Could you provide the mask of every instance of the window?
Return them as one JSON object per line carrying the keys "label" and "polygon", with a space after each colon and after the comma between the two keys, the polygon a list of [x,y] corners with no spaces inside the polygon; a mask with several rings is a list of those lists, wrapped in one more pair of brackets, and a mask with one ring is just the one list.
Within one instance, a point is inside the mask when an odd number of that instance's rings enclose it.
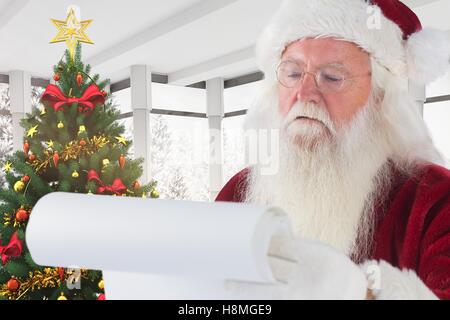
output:
{"label": "window", "polygon": [[[3,163],[6,156],[12,153],[13,149],[12,128],[12,116],[10,106],[9,85],[7,84],[0,83],[0,162]],[[0,186],[5,186],[4,172],[1,169],[0,174]]]}
{"label": "window", "polygon": [[[117,91],[112,94],[112,104],[119,110],[121,114],[132,112],[131,103],[131,88],[127,88],[122,90]],[[132,115],[129,117],[118,120],[119,124],[124,126],[125,130],[124,135],[127,140],[132,141],[133,139],[133,132],[134,124]],[[128,153],[130,157],[134,157],[134,144],[132,144],[130,148]]]}
{"label": "window", "polygon": [[[448,124],[450,123],[450,101],[444,101],[433,103],[425,104],[424,111],[424,118],[428,126],[435,144],[450,164],[450,128]],[[427,86],[427,98],[450,95],[450,73]]]}
{"label": "window", "polygon": [[424,117],[426,122],[428,126],[435,144],[443,154],[450,164],[450,125],[449,127],[450,119],[450,101],[446,101],[444,102],[426,104],[424,110]]}
{"label": "window", "polygon": [[223,170],[223,178],[225,183],[237,173],[246,167],[245,156],[245,140],[243,127],[245,116],[239,116],[235,117],[225,118],[223,121],[223,157],[224,161]]}
{"label": "window", "polygon": [[206,113],[206,90],[202,89],[169,85],[166,84],[152,83],[152,102],[153,108],[158,109],[189,112]]}
{"label": "window", "polygon": [[159,182],[157,187],[162,199],[192,200],[195,201],[209,201],[209,154],[208,143],[209,139],[208,128],[208,123],[206,119],[160,115],[151,115],[151,163],[152,177]]}
{"label": "window", "polygon": [[427,87],[427,97],[434,97],[439,96],[450,95],[450,73],[447,74],[447,75],[435,81],[428,86]]}
{"label": "window", "polygon": [[[128,141],[132,141],[134,140],[133,131],[134,125],[133,116],[118,120],[118,122],[119,124],[124,126],[125,127],[125,131],[124,134],[123,134]],[[129,149],[128,153],[130,157],[134,157],[134,144],[131,144],[131,146]]]}
{"label": "window", "polygon": [[[209,143],[210,136],[207,118],[185,117],[166,115],[151,114],[150,126],[151,134],[149,141],[151,149],[151,162],[152,178],[158,182],[157,188],[162,199],[190,200],[195,201],[210,201],[209,164]],[[173,111],[206,113],[206,90],[155,83],[152,83],[152,108]],[[246,167],[245,156],[245,144],[243,126],[245,116],[226,117],[223,122],[223,175],[224,183],[241,170]],[[225,112],[230,112],[248,109],[259,90],[260,82],[255,82],[225,90]],[[114,93],[114,98],[122,113],[131,112],[131,92],[129,88]],[[132,141],[133,127],[132,117],[119,120],[126,128],[125,136]]]}
{"label": "window", "polygon": [[121,114],[130,112],[132,111],[131,102],[131,89],[129,88],[125,88],[127,89],[120,90],[113,93],[113,95],[112,100],[114,105],[119,109]]}
{"label": "window", "polygon": [[31,88],[31,105],[32,109],[34,108],[38,108],[40,103],[40,100],[42,95],[46,88],[33,86]]}
{"label": "window", "polygon": [[225,113],[236,111],[245,110],[249,109],[252,104],[254,99],[259,92],[261,81],[257,81],[259,82],[254,82],[243,85],[238,86],[229,88],[224,90],[224,105]]}

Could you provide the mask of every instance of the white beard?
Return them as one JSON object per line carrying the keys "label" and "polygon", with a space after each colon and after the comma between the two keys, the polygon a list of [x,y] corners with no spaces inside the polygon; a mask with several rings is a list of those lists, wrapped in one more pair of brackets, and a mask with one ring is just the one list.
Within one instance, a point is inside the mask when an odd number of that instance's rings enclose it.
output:
{"label": "white beard", "polygon": [[[385,189],[388,179],[387,170],[383,167],[392,153],[383,131],[382,118],[371,101],[352,121],[347,128],[335,129],[327,114],[319,112],[319,107],[308,105],[295,105],[286,119],[291,120],[300,115],[322,120],[325,126],[312,122],[302,122],[286,127],[286,120],[281,120],[278,111],[272,116],[277,118],[280,125],[280,133],[279,170],[277,174],[269,176],[261,175],[258,166],[254,167],[249,178],[245,202],[267,204],[281,207],[289,214],[297,234],[302,237],[315,239],[329,244],[349,255],[357,251],[366,254],[370,247],[374,225],[373,207],[372,203],[377,194],[374,190]],[[359,243],[357,249],[355,243],[358,233],[363,234],[366,241]]]}

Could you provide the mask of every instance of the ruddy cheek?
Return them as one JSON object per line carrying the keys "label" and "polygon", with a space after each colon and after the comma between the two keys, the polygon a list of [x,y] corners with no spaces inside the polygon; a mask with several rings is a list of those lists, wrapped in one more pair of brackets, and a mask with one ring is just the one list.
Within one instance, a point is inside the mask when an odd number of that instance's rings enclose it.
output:
{"label": "ruddy cheek", "polygon": [[286,115],[287,115],[290,109],[290,108],[287,103],[288,102],[285,102],[280,105],[280,111],[281,115],[285,116]]}
{"label": "ruddy cheek", "polygon": [[296,98],[292,93],[282,92],[284,93],[280,93],[279,102],[279,109],[281,114],[283,115],[287,115],[292,107],[295,103],[296,102]]}

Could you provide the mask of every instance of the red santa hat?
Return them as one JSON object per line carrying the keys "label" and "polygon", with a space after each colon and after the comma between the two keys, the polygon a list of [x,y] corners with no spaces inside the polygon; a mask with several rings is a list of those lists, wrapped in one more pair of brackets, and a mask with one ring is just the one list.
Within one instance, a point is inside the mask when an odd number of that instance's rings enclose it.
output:
{"label": "red santa hat", "polygon": [[422,28],[420,21],[414,12],[399,0],[285,0],[261,36],[257,44],[256,53],[259,67],[267,76],[274,73],[284,50],[291,43],[302,38],[311,37],[333,37],[355,43],[370,54],[372,58],[396,76],[426,84],[445,74],[450,64],[450,36],[447,32],[429,28]]}

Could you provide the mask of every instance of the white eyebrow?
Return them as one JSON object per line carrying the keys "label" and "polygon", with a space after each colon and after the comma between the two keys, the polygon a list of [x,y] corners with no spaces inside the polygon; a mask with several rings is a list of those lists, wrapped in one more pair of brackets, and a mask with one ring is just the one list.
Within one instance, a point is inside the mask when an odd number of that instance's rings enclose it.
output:
{"label": "white eyebrow", "polygon": [[330,67],[335,67],[341,69],[346,69],[344,65],[340,62],[333,62],[335,63],[324,64],[318,67],[320,68],[327,67],[332,66]]}
{"label": "white eyebrow", "polygon": [[[319,69],[325,67],[335,67],[341,69],[346,69],[344,65],[341,61],[337,61],[333,62],[324,64],[318,66]],[[293,62],[300,65],[306,65],[306,63],[304,61],[295,59],[289,56],[286,57],[286,58],[282,60],[282,62],[286,62],[288,61]]]}

